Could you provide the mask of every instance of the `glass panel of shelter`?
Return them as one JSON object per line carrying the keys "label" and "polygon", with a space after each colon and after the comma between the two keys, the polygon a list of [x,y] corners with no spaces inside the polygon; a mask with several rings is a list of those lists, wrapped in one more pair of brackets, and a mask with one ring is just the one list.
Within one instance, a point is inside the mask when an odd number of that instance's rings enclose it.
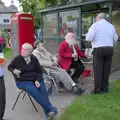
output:
{"label": "glass panel of shelter", "polygon": [[[69,32],[73,32],[75,35],[78,42],[80,41],[80,30],[79,30],[80,28],[78,27],[80,23],[79,12],[79,10],[74,10],[70,11],[66,11],[60,12],[59,17],[57,20],[57,13],[47,14],[43,15],[43,39],[45,46],[47,49],[48,50],[55,54],[57,52],[58,46],[58,42],[60,42],[59,43],[65,39],[65,35]],[[57,36],[57,23],[58,23],[57,21],[59,18],[59,36]],[[58,40],[57,42],[57,37],[59,37],[59,41]]]}
{"label": "glass panel of shelter", "polygon": [[89,14],[83,14],[82,17],[82,29],[81,42],[81,50],[85,51],[85,47],[86,49],[85,44],[85,38],[89,28],[92,24],[94,21],[94,17]]}
{"label": "glass panel of shelter", "polygon": [[69,32],[71,32],[75,34],[77,41],[81,40],[80,39],[80,37],[79,26],[78,28],[80,20],[79,15],[79,10],[71,10],[73,11],[68,11],[60,12],[60,22],[59,33],[60,37],[58,38],[60,38],[60,42],[65,39],[65,35]]}
{"label": "glass panel of shelter", "polygon": [[43,15],[43,39],[45,46],[47,49],[49,51],[55,54],[56,54],[58,45],[57,40],[57,13],[50,13],[52,14],[47,14]]}

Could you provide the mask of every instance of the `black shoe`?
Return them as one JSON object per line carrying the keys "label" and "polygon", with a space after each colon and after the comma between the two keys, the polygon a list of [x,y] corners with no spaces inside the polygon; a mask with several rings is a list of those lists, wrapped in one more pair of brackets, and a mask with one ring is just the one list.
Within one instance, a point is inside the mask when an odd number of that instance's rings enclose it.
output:
{"label": "black shoe", "polygon": [[102,90],[101,93],[108,93],[108,90]]}
{"label": "black shoe", "polygon": [[101,91],[93,91],[95,90],[91,91],[91,94],[101,94]]}
{"label": "black shoe", "polygon": [[62,82],[60,82],[59,85],[60,88],[64,88],[64,86]]}
{"label": "black shoe", "polygon": [[79,88],[81,92],[81,94],[85,92],[86,90],[87,89],[83,89]]}
{"label": "black shoe", "polygon": [[80,86],[75,85],[75,87],[74,85],[72,89],[73,93],[78,94],[83,94],[81,93],[85,92],[85,90],[80,88],[78,87]]}
{"label": "black shoe", "polygon": [[108,93],[108,88],[106,89],[102,89],[101,92],[104,93]]}
{"label": "black shoe", "polygon": [[74,93],[78,93],[79,92],[79,88],[76,84],[74,87],[73,85],[72,92]]}
{"label": "black shoe", "polygon": [[74,77],[72,78],[75,83],[79,83],[79,82],[78,78]]}
{"label": "black shoe", "polygon": [[50,112],[48,118],[48,120],[54,120],[55,117],[55,113],[54,112]]}

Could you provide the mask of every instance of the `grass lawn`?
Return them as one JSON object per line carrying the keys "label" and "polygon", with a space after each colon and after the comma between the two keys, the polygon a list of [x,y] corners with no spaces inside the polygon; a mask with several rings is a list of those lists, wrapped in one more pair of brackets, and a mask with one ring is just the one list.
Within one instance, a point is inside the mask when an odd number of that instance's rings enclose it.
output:
{"label": "grass lawn", "polygon": [[115,82],[111,82],[110,87],[110,92],[108,94],[94,95],[84,95],[76,98],[71,105],[70,105],[64,110],[62,115],[60,116],[59,120],[120,120],[120,80],[119,80]]}
{"label": "grass lawn", "polygon": [[12,49],[10,48],[6,48],[3,50],[5,57],[5,58],[10,59],[12,58]]}

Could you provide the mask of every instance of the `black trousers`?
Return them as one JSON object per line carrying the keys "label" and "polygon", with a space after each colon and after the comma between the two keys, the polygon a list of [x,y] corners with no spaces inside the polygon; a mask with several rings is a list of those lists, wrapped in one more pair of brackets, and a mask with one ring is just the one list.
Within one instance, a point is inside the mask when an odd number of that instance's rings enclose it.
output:
{"label": "black trousers", "polygon": [[94,92],[100,92],[104,91],[102,92],[107,92],[108,90],[109,82],[109,78],[111,66],[112,59],[113,53],[113,48],[111,47],[102,47],[98,48],[95,48],[93,54],[93,60],[94,76]]}
{"label": "black trousers", "polygon": [[74,80],[74,78],[78,79],[84,70],[85,68],[83,64],[80,59],[77,61],[75,61],[73,60],[71,65],[69,69],[74,68],[75,70],[75,72],[72,77]]}
{"label": "black trousers", "polygon": [[4,115],[6,102],[5,91],[4,77],[0,77],[0,120],[2,120]]}

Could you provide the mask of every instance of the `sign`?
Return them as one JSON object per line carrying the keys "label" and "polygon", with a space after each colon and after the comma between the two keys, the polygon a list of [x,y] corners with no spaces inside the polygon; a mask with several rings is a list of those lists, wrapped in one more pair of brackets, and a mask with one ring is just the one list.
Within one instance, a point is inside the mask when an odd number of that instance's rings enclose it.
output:
{"label": "sign", "polygon": [[10,18],[12,14],[0,14],[0,24],[10,24]]}

